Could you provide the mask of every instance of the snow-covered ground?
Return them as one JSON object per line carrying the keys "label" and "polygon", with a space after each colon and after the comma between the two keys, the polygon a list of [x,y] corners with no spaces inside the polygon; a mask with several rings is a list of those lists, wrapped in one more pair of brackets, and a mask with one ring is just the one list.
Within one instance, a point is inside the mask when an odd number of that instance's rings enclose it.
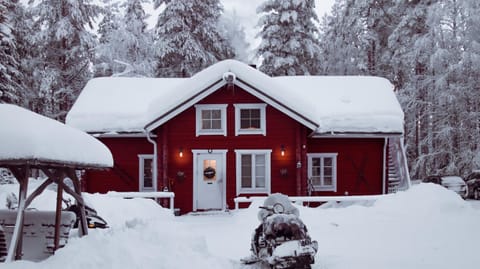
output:
{"label": "snow-covered ground", "polygon": [[[299,207],[301,217],[309,229],[311,237],[319,242],[319,248],[313,268],[324,269],[378,269],[413,268],[428,269],[477,268],[480,263],[477,247],[480,240],[480,203],[476,201],[464,201],[456,194],[437,185],[429,184],[420,184],[414,186],[408,191],[385,197],[372,204],[343,206],[339,205],[316,208]],[[234,212],[205,215],[190,215],[175,217],[169,211],[146,199],[131,199],[125,200],[97,194],[85,194],[86,199],[112,227],[105,230],[90,230],[88,237],[78,238],[73,235],[66,247],[57,251],[55,255],[42,262],[37,263],[22,261],[1,265],[1,269],[58,268],[113,268],[117,269],[148,268],[162,269],[187,268],[257,268],[240,264],[239,259],[249,254],[250,237],[258,222],[256,215],[258,204]],[[33,202],[32,207],[51,210],[54,206],[55,194],[54,190],[49,190]],[[5,198],[10,191],[16,191],[15,185],[0,185],[0,208],[4,207]]]}

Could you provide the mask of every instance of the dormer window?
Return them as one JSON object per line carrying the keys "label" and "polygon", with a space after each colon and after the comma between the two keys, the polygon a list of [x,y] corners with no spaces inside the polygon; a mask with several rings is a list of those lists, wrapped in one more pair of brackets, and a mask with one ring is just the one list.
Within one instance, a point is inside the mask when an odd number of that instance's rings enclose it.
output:
{"label": "dormer window", "polygon": [[253,134],[257,134],[266,135],[266,114],[265,112],[266,104],[235,104],[235,127],[236,125],[235,134],[238,135]]}
{"label": "dormer window", "polygon": [[211,104],[207,105],[195,105],[196,113],[196,136],[205,135],[222,135],[226,136],[226,104],[216,104],[212,105]]}

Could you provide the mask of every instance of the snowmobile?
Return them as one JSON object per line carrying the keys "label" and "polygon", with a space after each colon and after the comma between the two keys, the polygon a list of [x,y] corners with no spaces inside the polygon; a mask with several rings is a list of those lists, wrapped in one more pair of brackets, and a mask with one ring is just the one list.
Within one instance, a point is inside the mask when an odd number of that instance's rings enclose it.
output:
{"label": "snowmobile", "polygon": [[315,260],[314,258],[318,248],[318,244],[316,240],[311,240],[305,225],[300,219],[298,209],[292,205],[287,196],[282,194],[277,193],[269,196],[265,201],[263,206],[260,206],[258,217],[261,223],[256,229],[253,234],[251,243],[252,256],[241,260],[243,263],[248,264],[259,262],[265,263],[274,269],[296,268],[309,269]]}
{"label": "snowmobile", "polygon": [[[104,219],[98,215],[96,210],[89,206],[85,205],[85,212],[87,223],[88,228],[99,228],[103,229],[109,227]],[[76,204],[72,204],[70,199],[63,199],[63,200],[66,205],[65,211],[70,211],[75,213],[76,215],[76,220],[74,224],[73,228],[78,228],[79,223],[80,219],[80,207]]]}

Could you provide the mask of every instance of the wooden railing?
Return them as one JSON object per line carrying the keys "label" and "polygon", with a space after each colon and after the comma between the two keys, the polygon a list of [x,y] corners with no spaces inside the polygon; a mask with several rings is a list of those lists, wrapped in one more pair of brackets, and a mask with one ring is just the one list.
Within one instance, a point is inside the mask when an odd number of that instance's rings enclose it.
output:
{"label": "wooden railing", "polygon": [[174,211],[174,199],[175,195],[174,192],[119,192],[111,191],[106,194],[109,196],[115,197],[130,198],[143,198],[164,199],[169,199],[170,210],[171,209],[173,213]]}
{"label": "wooden railing", "polygon": [[[351,201],[349,202],[358,201],[374,201],[386,195],[357,195],[355,196],[288,196],[289,200],[294,203],[317,202],[334,202]],[[234,198],[235,209],[239,209],[239,203],[250,203],[254,201],[262,201],[268,197],[264,196],[244,197],[243,196]]]}

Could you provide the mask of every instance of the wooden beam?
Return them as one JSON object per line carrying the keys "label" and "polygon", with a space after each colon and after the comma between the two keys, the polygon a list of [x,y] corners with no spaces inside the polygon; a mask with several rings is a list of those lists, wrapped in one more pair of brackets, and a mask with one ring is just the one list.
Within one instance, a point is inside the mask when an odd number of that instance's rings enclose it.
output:
{"label": "wooden beam", "polygon": [[[29,168],[27,165],[22,168],[12,168],[8,167],[16,177],[20,187],[19,194],[19,200],[18,204],[16,221],[8,252],[5,262],[11,262],[15,259],[21,259],[22,253],[22,249],[23,231],[25,203],[28,185],[28,174],[27,172]],[[15,252],[15,257],[13,256]]]}
{"label": "wooden beam", "polygon": [[55,252],[59,247],[60,232],[61,218],[62,209],[63,195],[63,178],[64,174],[63,172],[55,173],[56,177],[57,176],[54,180],[58,183],[57,186],[56,210],[55,215],[55,223],[54,242],[53,251]]}
{"label": "wooden beam", "polygon": [[72,181],[74,185],[74,193],[75,195],[71,194],[76,198],[76,201],[79,206],[80,211],[79,228],[79,236],[81,237],[88,234],[88,226],[86,218],[85,205],[85,203],[81,194],[81,183],[76,174],[74,169],[67,169],[67,174]]}
{"label": "wooden beam", "polygon": [[29,208],[28,207],[33,200],[35,198],[43,192],[53,181],[51,178],[47,178],[42,184],[29,195],[25,202],[25,208]]}

